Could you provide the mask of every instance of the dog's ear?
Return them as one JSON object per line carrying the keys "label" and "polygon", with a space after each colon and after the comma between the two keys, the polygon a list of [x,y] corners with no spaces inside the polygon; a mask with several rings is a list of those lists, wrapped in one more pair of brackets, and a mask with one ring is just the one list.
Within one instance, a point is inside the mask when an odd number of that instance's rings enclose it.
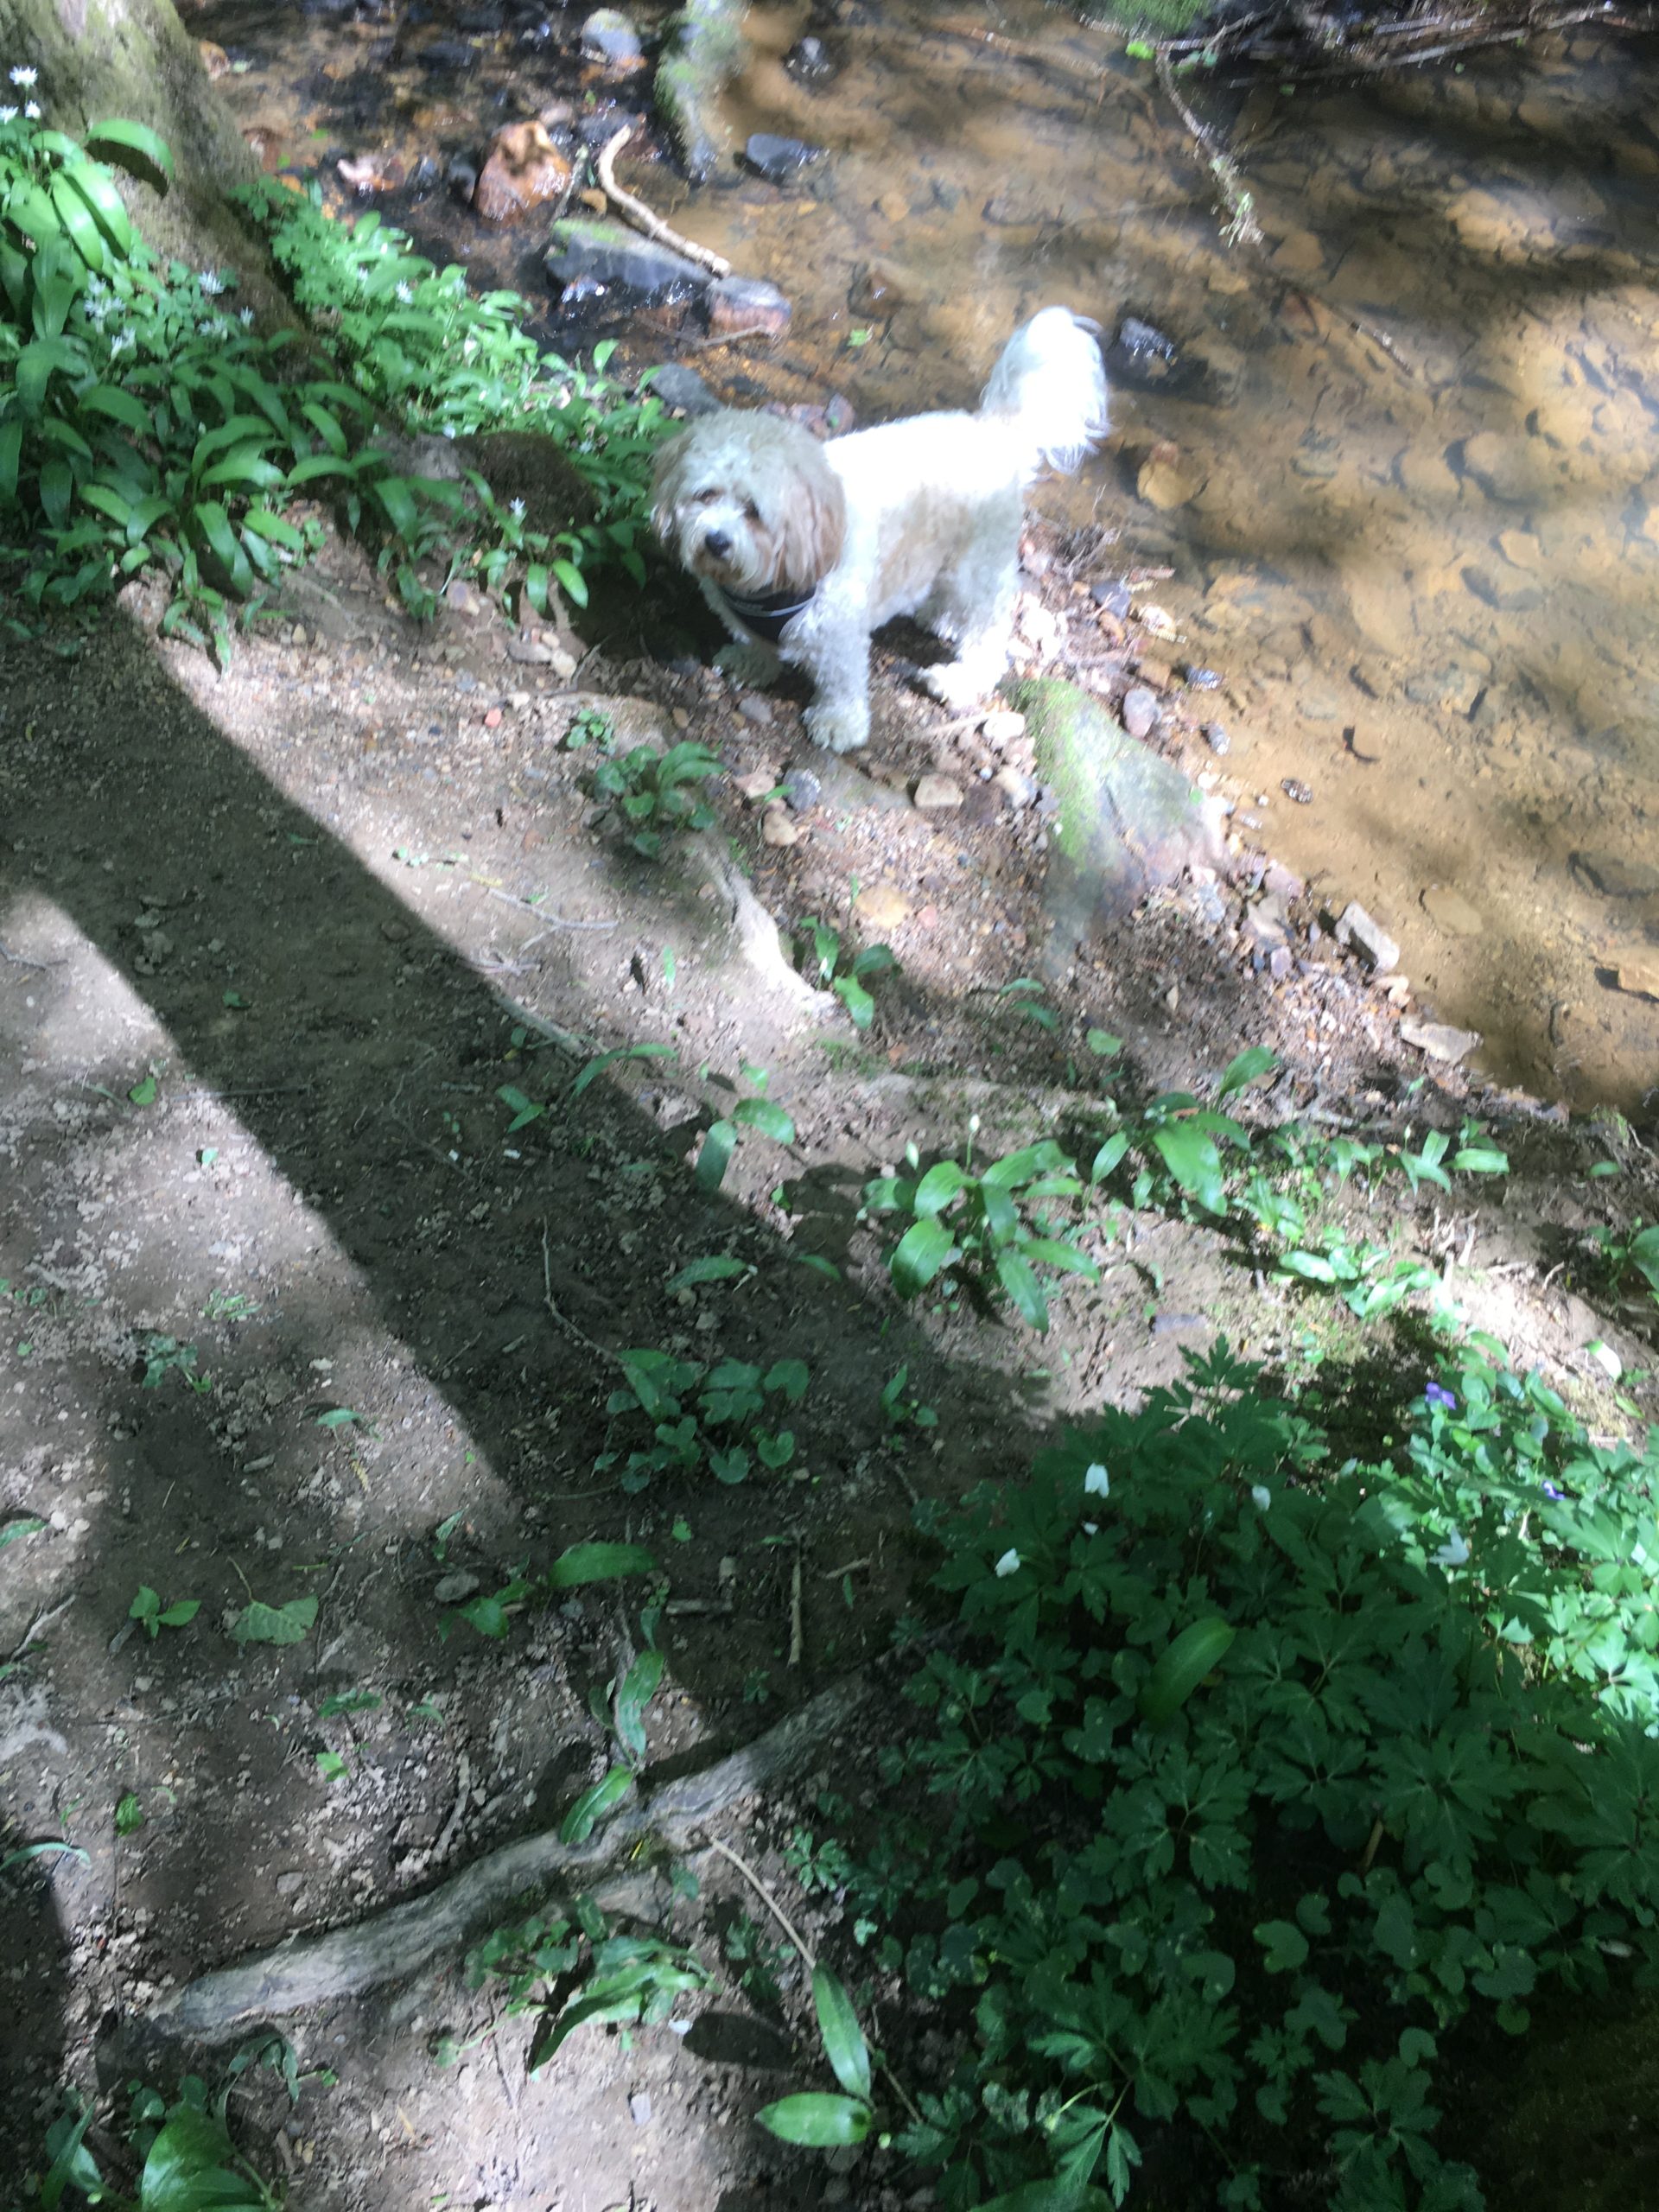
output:
{"label": "dog's ear", "polygon": [[685,467],[691,444],[690,430],[683,430],[658,448],[653,461],[651,521],[659,537],[671,538],[674,525],[674,512],[684,489]]}
{"label": "dog's ear", "polygon": [[779,558],[785,586],[810,590],[835,568],[841,556],[846,526],[845,495],[842,481],[814,442],[802,454],[790,480],[779,527]]}

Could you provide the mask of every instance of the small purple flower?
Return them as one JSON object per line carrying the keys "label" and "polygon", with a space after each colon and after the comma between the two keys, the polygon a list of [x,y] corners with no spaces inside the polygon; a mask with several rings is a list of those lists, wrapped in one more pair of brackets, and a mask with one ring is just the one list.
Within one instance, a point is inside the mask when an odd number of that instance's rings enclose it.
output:
{"label": "small purple flower", "polygon": [[1567,1493],[1544,1478],[1540,1484],[1545,1496],[1554,1502],[1562,1502]]}
{"label": "small purple flower", "polygon": [[1432,1409],[1455,1411],[1457,1403],[1454,1395],[1436,1382],[1427,1385],[1424,1395],[1426,1404]]}

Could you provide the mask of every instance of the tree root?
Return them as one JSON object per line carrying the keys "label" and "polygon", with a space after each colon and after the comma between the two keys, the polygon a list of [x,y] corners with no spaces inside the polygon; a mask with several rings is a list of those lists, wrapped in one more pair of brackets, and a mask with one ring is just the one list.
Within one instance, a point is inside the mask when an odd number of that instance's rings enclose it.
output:
{"label": "tree root", "polygon": [[614,158],[632,131],[631,123],[617,130],[595,156],[595,168],[599,183],[614,208],[629,223],[658,243],[664,245],[721,278],[731,274],[732,264],[719,254],[676,232],[643,202],[617,185],[613,168]]}
{"label": "tree root", "polygon": [[752,1793],[791,1780],[822,1756],[824,1744],[873,1694],[873,1681],[861,1673],[817,1695],[750,1745],[699,1771],[664,1783],[639,1803],[625,1803],[589,1842],[571,1846],[548,1831],[505,1845],[423,1897],[390,1907],[361,1922],[318,1936],[291,1940],[200,1977],[122,2028],[121,2063],[155,2044],[183,2042],[212,2046],[306,2009],[358,1999],[382,1986],[407,1980],[505,1918],[517,1900],[559,1890],[591,1894],[602,1907],[625,1908],[643,1897],[639,1870],[618,1871],[645,1847],[683,1853],[698,1833]]}

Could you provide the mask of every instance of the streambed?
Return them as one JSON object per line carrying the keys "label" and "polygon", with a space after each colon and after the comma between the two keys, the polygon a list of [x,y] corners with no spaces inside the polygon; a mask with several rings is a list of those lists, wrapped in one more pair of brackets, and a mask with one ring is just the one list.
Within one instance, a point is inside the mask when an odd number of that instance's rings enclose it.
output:
{"label": "streambed", "polygon": [[[1590,34],[1357,91],[1216,90],[1211,112],[1230,117],[1267,249],[1229,247],[1189,139],[1118,34],[1028,1],[938,12],[916,3],[753,10],[750,62],[727,103],[735,142],[764,129],[825,149],[780,188],[730,165],[690,194],[649,125],[649,79],[582,61],[579,16],[521,7],[342,16],[236,0],[194,19],[233,65],[225,88],[271,165],[321,173],[342,208],[359,200],[335,165],[364,163],[389,187],[372,200],[432,251],[550,302],[543,335],[568,352],[618,328],[633,363],[680,357],[738,403],[845,399],[865,422],[969,397],[1009,327],[1039,304],[1061,298],[1114,331],[1137,316],[1178,350],[1117,347],[1113,437],[1076,485],[1045,487],[1044,507],[1098,532],[1099,575],[1132,582],[1152,675],[1181,696],[1187,671],[1221,679],[1187,709],[1222,734],[1189,761],[1234,802],[1245,835],[1269,845],[1338,906],[1357,897],[1402,946],[1402,965],[1439,1019],[1483,1033],[1482,1065],[1538,1091],[1635,1108],[1659,1081],[1659,633],[1649,611],[1659,569],[1654,338],[1659,321],[1656,72],[1647,55]],[[558,309],[543,270],[546,212],[489,226],[443,182],[502,123],[542,111],[567,143],[642,118],[620,176],[683,230],[780,287],[794,305],[785,336],[715,346],[673,309],[623,316],[603,295]],[[822,39],[830,69],[810,82],[785,63],[804,31]]]}

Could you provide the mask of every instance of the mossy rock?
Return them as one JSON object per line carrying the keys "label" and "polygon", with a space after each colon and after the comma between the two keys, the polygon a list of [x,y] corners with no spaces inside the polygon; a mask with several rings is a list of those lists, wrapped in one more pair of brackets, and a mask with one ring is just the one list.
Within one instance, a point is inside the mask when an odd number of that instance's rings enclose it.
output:
{"label": "mossy rock", "polygon": [[1058,810],[1048,827],[1050,853],[1044,900],[1052,926],[1046,959],[1052,967],[1066,965],[1074,947],[1099,923],[1128,912],[1152,886],[1174,881],[1190,864],[1216,864],[1220,842],[1205,804],[1175,768],[1133,739],[1096,700],[1068,682],[1043,678],[1004,684],[1004,695],[1024,716],[1034,747],[1038,777],[1055,792]]}
{"label": "mossy rock", "polygon": [[742,10],[732,0],[691,0],[670,20],[654,75],[654,95],[658,111],[674,143],[685,174],[693,184],[704,183],[731,150],[731,137],[719,111],[720,95],[741,67],[747,50],[741,29]]}

